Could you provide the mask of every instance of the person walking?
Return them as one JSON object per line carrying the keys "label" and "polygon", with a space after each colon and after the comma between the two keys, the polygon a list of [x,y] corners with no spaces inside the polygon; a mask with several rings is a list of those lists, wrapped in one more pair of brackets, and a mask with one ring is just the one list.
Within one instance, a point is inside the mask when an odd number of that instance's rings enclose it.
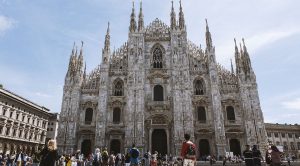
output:
{"label": "person walking", "polygon": [[41,166],[55,166],[55,162],[57,161],[58,157],[57,149],[56,145],[56,141],[52,139],[53,140],[49,140],[46,148],[43,149],[40,153],[41,158],[40,165]]}
{"label": "person walking", "polygon": [[253,157],[254,166],[261,166],[261,160],[262,156],[260,150],[258,150],[257,145],[253,145],[252,151]]}
{"label": "person walking", "polygon": [[96,148],[95,151],[95,153],[93,161],[93,166],[100,166],[102,158],[100,153],[100,149],[98,148]]}
{"label": "person walking", "polygon": [[272,145],[271,148],[272,152],[271,150],[271,165],[274,166],[280,166],[281,164],[281,153],[275,145]]}
{"label": "person walking", "polygon": [[139,161],[138,158],[140,154],[139,150],[136,148],[135,144],[133,144],[131,149],[129,153],[130,153],[130,161],[131,165],[136,166],[138,166]]}
{"label": "person walking", "polygon": [[25,158],[24,154],[21,149],[17,150],[19,151],[16,156],[14,162],[16,165],[17,166],[25,166]]}
{"label": "person walking", "polygon": [[190,140],[190,134],[184,134],[185,141],[182,144],[181,152],[181,156],[183,159],[183,166],[193,166],[195,165],[196,155],[196,148],[195,144],[191,141]]}
{"label": "person walking", "polygon": [[108,166],[109,162],[109,155],[106,147],[105,147],[102,152],[101,154],[102,160],[102,165],[104,166]]}
{"label": "person walking", "polygon": [[253,154],[251,150],[250,149],[250,145],[246,145],[246,149],[243,153],[246,166],[253,166],[254,165],[253,160]]}

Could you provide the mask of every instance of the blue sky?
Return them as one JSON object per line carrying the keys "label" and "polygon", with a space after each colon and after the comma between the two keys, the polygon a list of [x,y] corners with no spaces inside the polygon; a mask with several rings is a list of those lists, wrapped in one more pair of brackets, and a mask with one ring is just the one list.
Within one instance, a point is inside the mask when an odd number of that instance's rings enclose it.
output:
{"label": "blue sky", "polygon": [[[127,40],[129,21],[132,0],[32,0],[28,1],[22,0],[0,0],[0,81],[5,88],[48,108],[55,112],[60,112],[64,80],[69,58],[74,41],[80,46],[80,40],[84,41],[84,56],[89,72],[101,62],[101,51],[103,44],[108,20],[111,26],[111,46],[117,48]],[[256,73],[262,108],[266,122],[281,123],[300,123],[300,88],[299,84],[300,78],[300,57],[299,53],[300,33],[300,1],[294,0],[254,0],[250,1],[242,0],[183,0],[183,6],[188,33],[188,38],[196,44],[205,45],[205,18],[207,18],[215,47],[218,61],[229,69],[230,61],[234,54],[234,47],[233,38],[236,37],[239,43],[244,36],[251,58],[253,67]],[[146,26],[157,17],[169,25],[171,0],[143,0],[143,8]],[[175,9],[178,17],[179,0],[174,0]],[[136,11],[138,11],[139,1],[136,1]]]}

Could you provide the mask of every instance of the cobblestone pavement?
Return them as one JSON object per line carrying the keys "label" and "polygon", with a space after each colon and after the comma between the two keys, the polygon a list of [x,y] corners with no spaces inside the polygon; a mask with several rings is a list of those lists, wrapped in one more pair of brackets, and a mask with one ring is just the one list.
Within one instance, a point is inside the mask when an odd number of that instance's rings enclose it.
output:
{"label": "cobblestone pavement", "polygon": [[[245,166],[245,165],[244,161],[243,163],[231,163],[227,162],[226,165],[227,166]],[[197,161],[196,165],[199,166],[210,166],[209,162],[199,161]],[[291,162],[291,166],[300,166],[300,161],[295,161],[297,162]],[[213,163],[213,166],[222,166],[222,162],[221,161],[217,161],[214,165]],[[288,166],[288,164],[285,160],[282,165],[283,166]],[[262,166],[266,166],[266,164],[264,163],[262,163]]]}

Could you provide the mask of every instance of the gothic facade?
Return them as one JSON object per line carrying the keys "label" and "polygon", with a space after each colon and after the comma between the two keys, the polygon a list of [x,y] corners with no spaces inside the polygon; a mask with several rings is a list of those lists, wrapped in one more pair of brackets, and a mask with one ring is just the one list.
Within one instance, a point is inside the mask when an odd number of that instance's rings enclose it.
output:
{"label": "gothic facade", "polygon": [[227,70],[216,61],[215,49],[207,22],[206,23],[206,48],[200,48],[188,40],[183,9],[180,2],[179,15],[178,20],[172,3],[170,18],[170,26],[157,19],[145,27],[141,3],[138,18],[136,18],[134,6],[131,13],[128,40],[118,49],[111,52],[110,43],[110,30],[108,25],[102,56],[101,64],[88,74],[85,69],[82,46],[78,53],[73,47],[65,80],[58,132],[58,146],[61,152],[70,152],[80,148],[85,154],[93,151],[95,147],[108,147],[109,151],[124,152],[134,143],[143,151],[147,150],[176,155],[179,155],[184,133],[190,133],[193,140],[200,149],[199,155],[213,154],[217,156],[223,156],[227,152],[231,151],[235,154],[241,154],[245,144],[257,144],[263,149],[267,143],[267,136],[257,88],[256,76],[252,68],[248,52],[244,42],[239,49],[235,42],[235,59],[236,69]]}

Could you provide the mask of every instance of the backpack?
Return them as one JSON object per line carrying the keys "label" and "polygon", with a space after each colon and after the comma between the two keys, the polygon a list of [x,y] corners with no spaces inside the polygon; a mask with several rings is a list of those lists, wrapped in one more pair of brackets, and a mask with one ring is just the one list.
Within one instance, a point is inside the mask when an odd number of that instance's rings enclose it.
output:
{"label": "backpack", "polygon": [[109,157],[107,151],[103,151],[105,152],[102,152],[102,160],[104,161],[108,161]]}
{"label": "backpack", "polygon": [[195,146],[194,148],[193,144],[189,144],[189,146],[187,150],[186,155],[189,157],[194,157],[196,153],[195,150]]}
{"label": "backpack", "polygon": [[131,157],[134,158],[138,158],[139,154],[139,152],[136,148],[132,148],[131,153]]}

